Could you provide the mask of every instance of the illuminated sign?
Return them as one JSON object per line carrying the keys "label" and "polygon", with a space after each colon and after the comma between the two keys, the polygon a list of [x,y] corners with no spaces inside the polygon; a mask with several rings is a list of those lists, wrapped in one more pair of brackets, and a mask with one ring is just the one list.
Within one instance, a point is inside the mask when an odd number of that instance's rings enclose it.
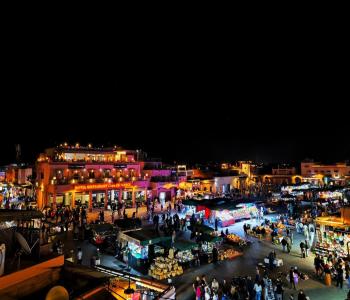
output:
{"label": "illuminated sign", "polygon": [[174,187],[178,187],[177,186],[176,184],[169,183],[167,183],[163,185],[163,188],[168,189],[170,189]]}
{"label": "illuminated sign", "polygon": [[115,163],[114,168],[119,169],[123,169],[127,168],[127,165],[125,164],[116,164]]}
{"label": "illuminated sign", "polygon": [[85,167],[85,165],[79,164],[70,164],[68,167],[68,169],[84,169]]}
{"label": "illuminated sign", "polygon": [[99,184],[87,184],[75,185],[75,190],[85,191],[86,190],[99,190],[112,189],[129,188],[133,188],[134,186],[130,183],[103,183]]}

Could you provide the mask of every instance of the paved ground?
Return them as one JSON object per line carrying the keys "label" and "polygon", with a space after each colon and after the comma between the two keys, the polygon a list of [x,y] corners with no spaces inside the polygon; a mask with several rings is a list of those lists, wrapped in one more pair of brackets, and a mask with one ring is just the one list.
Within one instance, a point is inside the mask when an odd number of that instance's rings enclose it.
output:
{"label": "paved ground", "polygon": [[[278,258],[282,258],[284,262],[284,266],[275,270],[272,276],[281,271],[286,274],[291,266],[296,266],[303,272],[309,275],[311,279],[304,281],[300,281],[298,288],[304,289],[305,293],[309,296],[311,300],[315,299],[320,300],[339,300],[346,299],[346,294],[348,289],[345,284],[342,291],[334,286],[330,287],[326,287],[323,282],[314,277],[313,260],[313,255],[305,259],[300,258],[300,251],[299,244],[303,236],[294,232],[295,239],[291,254],[282,253],[281,246],[274,245],[269,241],[261,241],[251,237],[252,244],[245,251],[244,255],[233,260],[220,261],[216,264],[207,264],[199,267],[186,270],[183,275],[173,279],[173,283],[176,287],[177,299],[186,300],[194,299],[194,294],[192,288],[192,283],[196,276],[200,276],[205,273],[209,283],[215,276],[220,282],[224,279],[230,281],[232,277],[251,275],[254,279],[255,275],[255,267],[258,263],[262,262],[264,257],[274,248]],[[70,249],[75,249],[79,246],[83,247],[83,264],[90,265],[90,257],[95,254],[96,247],[86,241],[73,241],[69,235],[65,242],[65,248],[67,252]],[[126,265],[118,261],[113,256],[107,255],[102,255],[101,264],[118,269],[122,269]],[[241,222],[229,227],[229,231],[243,236],[243,222]],[[286,284],[285,299],[289,299],[289,295],[296,292],[289,289]],[[256,221],[249,221],[248,223],[255,225]],[[134,273],[138,274],[134,269]]]}
{"label": "paved ground", "polygon": [[[187,270],[183,276],[175,278],[173,281],[176,288],[178,299],[190,300],[194,299],[194,295],[192,287],[192,283],[196,276],[205,275],[209,283],[214,276],[220,283],[223,279],[230,280],[234,277],[250,275],[253,279],[255,276],[255,267],[258,263],[262,262],[264,257],[274,248],[278,258],[282,258],[284,262],[284,266],[273,271],[273,276],[280,272],[287,274],[291,266],[297,266],[303,273],[307,273],[311,279],[299,282],[299,289],[303,289],[310,299],[325,300],[341,300],[346,299],[346,294],[348,289],[345,285],[342,290],[334,286],[330,287],[325,286],[325,284],[314,277],[313,260],[314,256],[312,255],[305,259],[301,259],[299,244],[303,236],[295,233],[295,239],[291,254],[283,253],[281,246],[275,246],[269,241],[261,241],[251,237],[252,243],[245,251],[244,255],[233,260],[220,261],[217,265],[212,264],[204,265],[195,269]],[[230,227],[229,231],[243,236],[243,223],[238,223]],[[296,294],[293,290],[289,289],[286,281],[285,299],[287,299],[291,293]],[[255,221],[245,223],[256,224]]]}

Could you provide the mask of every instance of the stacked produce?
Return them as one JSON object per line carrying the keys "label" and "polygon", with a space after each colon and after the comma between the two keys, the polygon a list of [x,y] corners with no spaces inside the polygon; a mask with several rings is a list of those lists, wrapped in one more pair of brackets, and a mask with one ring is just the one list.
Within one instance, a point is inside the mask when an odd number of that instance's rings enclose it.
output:
{"label": "stacked produce", "polygon": [[176,258],[177,258],[179,263],[182,263],[190,261],[194,259],[194,257],[190,250],[185,250],[187,251],[182,251],[177,253]]}
{"label": "stacked produce", "polygon": [[230,241],[238,244],[239,243],[243,240],[237,235],[233,234],[229,234],[225,237]]}
{"label": "stacked produce", "polygon": [[179,266],[178,263],[177,259],[165,258],[161,257],[157,257],[154,262],[150,267],[149,271],[149,275],[159,280],[180,275],[184,272],[183,271],[182,266]]}
{"label": "stacked produce", "polygon": [[241,253],[232,249],[229,249],[225,250],[219,251],[219,260],[232,259],[240,255],[241,255]]}

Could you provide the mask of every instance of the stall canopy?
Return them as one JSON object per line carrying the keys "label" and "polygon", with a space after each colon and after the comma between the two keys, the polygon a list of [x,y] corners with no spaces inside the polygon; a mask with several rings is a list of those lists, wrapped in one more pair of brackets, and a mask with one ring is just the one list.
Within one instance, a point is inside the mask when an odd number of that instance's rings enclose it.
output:
{"label": "stall canopy", "polygon": [[[176,249],[180,251],[190,250],[197,247],[198,246],[197,243],[192,242],[187,240],[181,239],[177,240],[175,240],[173,247]],[[171,242],[172,241],[168,240],[162,243],[163,246],[169,248],[171,247]]]}
{"label": "stall canopy", "polygon": [[202,241],[214,243],[216,242],[220,242],[222,239],[222,238],[218,236],[214,236],[209,234],[203,234],[201,238]]}
{"label": "stall canopy", "polygon": [[40,219],[44,217],[44,215],[41,211],[33,210],[0,210],[0,222],[11,221],[18,221],[16,220],[23,221],[29,221],[35,219]]}
{"label": "stall canopy", "polygon": [[233,198],[215,198],[211,199],[197,200],[192,199],[184,200],[182,201],[183,205],[192,206],[198,206],[207,208],[211,210],[225,210],[223,209],[231,210],[242,207],[240,206],[246,204],[248,205],[252,203],[251,202],[250,200],[245,201],[241,200],[237,201],[232,199]]}
{"label": "stall canopy", "polygon": [[142,224],[141,223],[141,219],[139,218],[131,219],[133,218],[129,218],[127,219],[118,219],[114,221],[114,223],[120,230],[125,231],[123,230],[128,230],[140,228]]}
{"label": "stall canopy", "polygon": [[[214,230],[214,229],[208,226],[204,225],[197,224],[194,226],[195,231],[205,233],[209,233],[209,234],[213,232]],[[191,230],[192,230],[191,226],[189,226]]]}
{"label": "stall canopy", "polygon": [[152,229],[141,229],[139,230],[131,231],[120,233],[119,238],[127,241],[136,243],[137,244],[142,246],[146,246],[151,244],[155,244],[159,243],[163,241],[171,240],[171,236],[162,236],[158,233]]}
{"label": "stall canopy", "polygon": [[112,224],[104,223],[106,224],[90,224],[89,227],[94,231],[97,233],[102,232],[106,232],[110,231],[110,232],[114,231],[114,228]]}
{"label": "stall canopy", "polygon": [[183,200],[182,203],[183,205],[192,206],[198,206],[202,205],[207,201],[203,200],[199,200],[189,199],[185,199],[187,200]]}

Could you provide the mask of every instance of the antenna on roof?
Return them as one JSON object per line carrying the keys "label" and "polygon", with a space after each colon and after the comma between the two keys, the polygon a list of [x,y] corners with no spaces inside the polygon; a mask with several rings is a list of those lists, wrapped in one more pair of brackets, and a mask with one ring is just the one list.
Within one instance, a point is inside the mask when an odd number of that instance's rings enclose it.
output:
{"label": "antenna on roof", "polygon": [[15,146],[16,152],[16,160],[18,164],[20,162],[21,152],[21,148],[20,144],[16,144]]}

